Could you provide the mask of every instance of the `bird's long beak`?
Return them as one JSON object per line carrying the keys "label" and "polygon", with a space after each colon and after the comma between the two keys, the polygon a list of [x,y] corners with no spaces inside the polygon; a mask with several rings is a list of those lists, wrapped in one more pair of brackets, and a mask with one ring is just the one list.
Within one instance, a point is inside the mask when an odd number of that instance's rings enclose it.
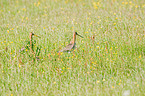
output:
{"label": "bird's long beak", "polygon": [[40,36],[34,34],[34,36],[41,38]]}
{"label": "bird's long beak", "polygon": [[76,34],[82,38],[84,38],[84,37],[78,34]]}

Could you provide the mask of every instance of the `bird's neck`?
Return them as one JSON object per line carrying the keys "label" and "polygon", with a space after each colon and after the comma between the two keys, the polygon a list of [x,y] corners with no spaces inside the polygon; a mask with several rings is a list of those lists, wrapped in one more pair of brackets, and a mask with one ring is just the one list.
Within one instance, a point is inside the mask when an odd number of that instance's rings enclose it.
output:
{"label": "bird's neck", "polygon": [[76,40],[76,34],[74,32],[73,37],[73,38],[71,42],[69,43],[74,44]]}
{"label": "bird's neck", "polygon": [[31,42],[32,40],[32,35],[29,35],[29,38]]}
{"label": "bird's neck", "polygon": [[29,35],[30,43],[30,49],[32,52],[33,54],[34,52],[32,46],[32,35]]}

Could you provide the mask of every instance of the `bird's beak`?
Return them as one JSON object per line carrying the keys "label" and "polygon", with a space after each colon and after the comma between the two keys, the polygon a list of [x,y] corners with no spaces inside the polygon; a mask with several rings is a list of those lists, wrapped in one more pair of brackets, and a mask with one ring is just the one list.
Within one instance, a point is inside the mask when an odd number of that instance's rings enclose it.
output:
{"label": "bird's beak", "polygon": [[40,37],[40,36],[34,34],[34,36],[41,38]]}
{"label": "bird's beak", "polygon": [[84,37],[78,34],[76,34],[82,38],[84,38]]}

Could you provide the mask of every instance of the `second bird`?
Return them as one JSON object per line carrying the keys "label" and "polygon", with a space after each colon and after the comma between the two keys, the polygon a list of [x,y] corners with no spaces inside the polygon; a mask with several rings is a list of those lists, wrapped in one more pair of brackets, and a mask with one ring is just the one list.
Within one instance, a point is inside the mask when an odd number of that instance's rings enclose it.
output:
{"label": "second bird", "polygon": [[66,47],[59,51],[60,52],[68,52],[72,51],[75,47],[76,43],[76,35],[77,35],[83,38],[84,37],[80,35],[76,32],[74,32],[73,35],[73,39],[72,40]]}

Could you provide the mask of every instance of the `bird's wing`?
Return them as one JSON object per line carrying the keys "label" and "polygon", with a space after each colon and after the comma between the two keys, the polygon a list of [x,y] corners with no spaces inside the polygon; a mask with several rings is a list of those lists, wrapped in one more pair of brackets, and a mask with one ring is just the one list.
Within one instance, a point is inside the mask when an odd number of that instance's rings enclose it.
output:
{"label": "bird's wing", "polygon": [[65,48],[59,51],[60,52],[64,52],[71,51],[71,49],[75,46],[72,44],[68,44]]}

